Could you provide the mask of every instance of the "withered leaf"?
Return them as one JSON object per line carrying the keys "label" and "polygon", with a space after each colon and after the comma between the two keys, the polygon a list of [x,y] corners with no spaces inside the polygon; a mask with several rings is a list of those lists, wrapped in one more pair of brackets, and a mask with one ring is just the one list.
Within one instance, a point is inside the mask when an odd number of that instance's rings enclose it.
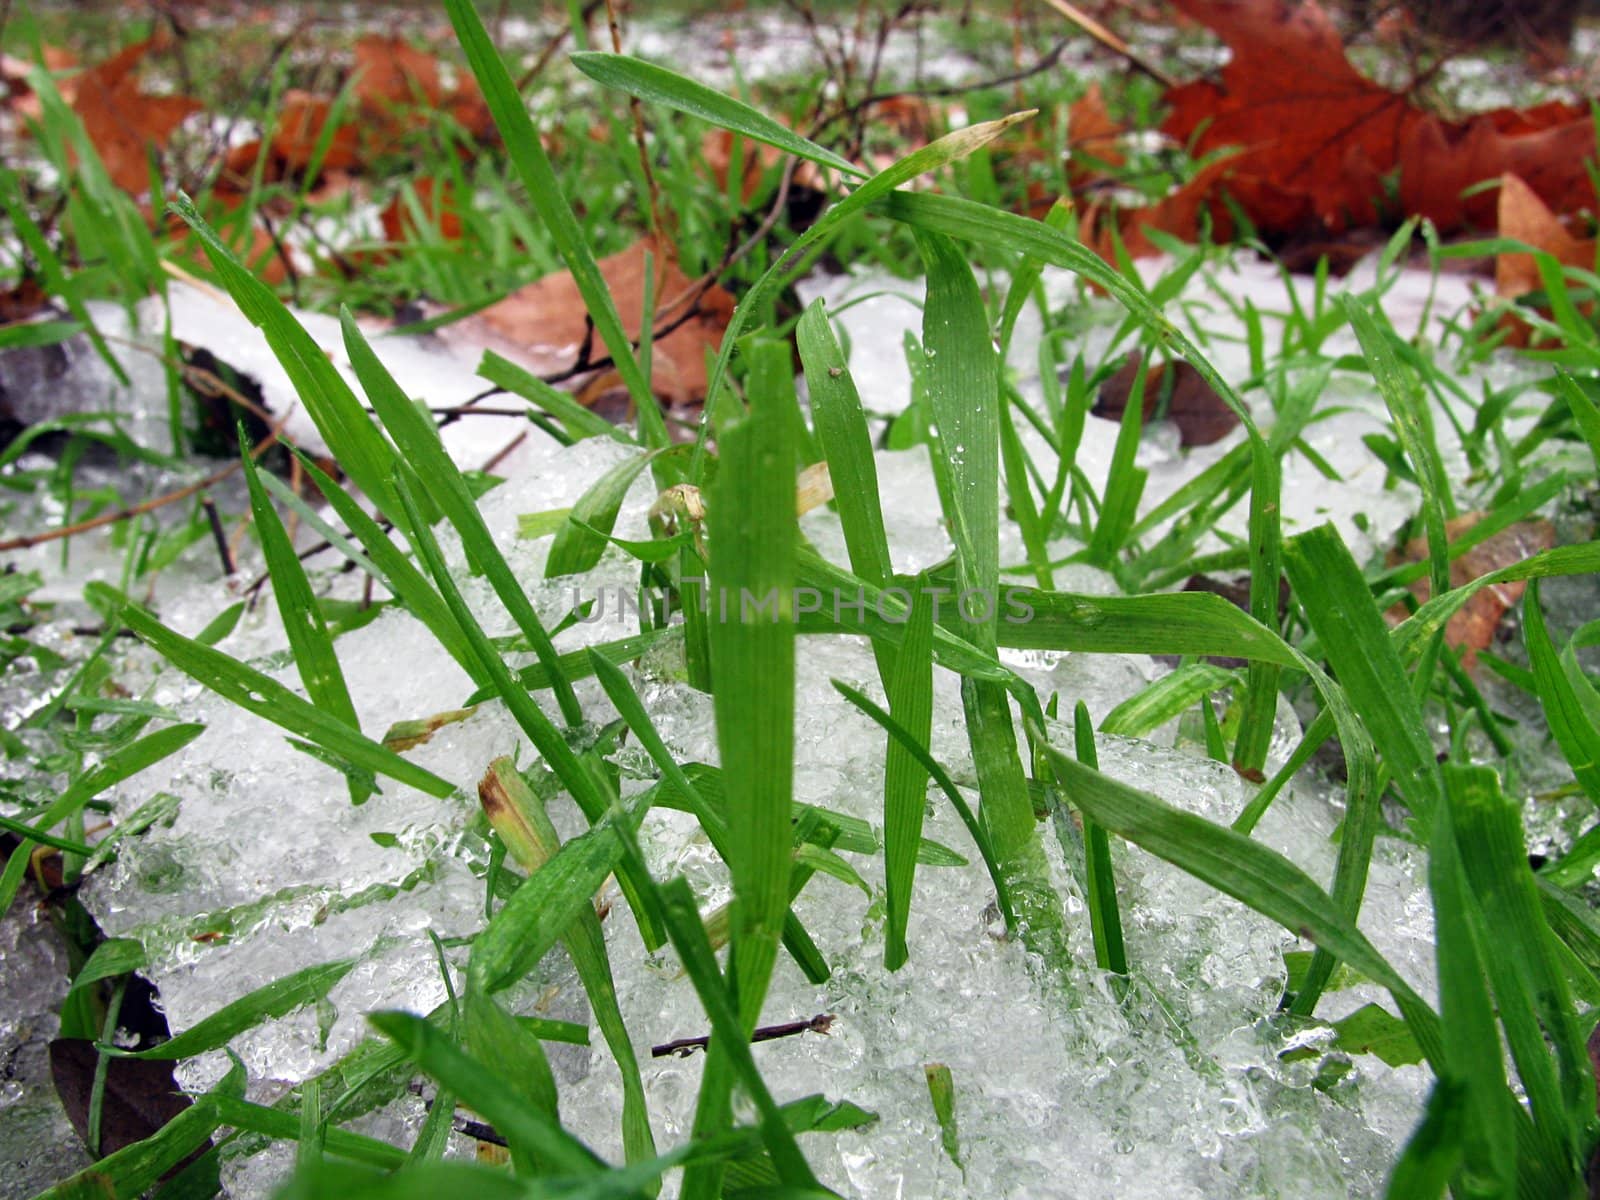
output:
{"label": "withered leaf", "polygon": [[[1186,447],[1211,444],[1225,436],[1241,423],[1239,418],[1221,399],[1197,371],[1185,361],[1176,360],[1155,367],[1148,372],[1143,393],[1143,414],[1146,420],[1161,416],[1173,422],[1179,429],[1181,444]],[[1114,420],[1120,419],[1126,409],[1142,358],[1138,351],[1129,354],[1121,368],[1101,386],[1093,411],[1095,415]]]}
{"label": "withered leaf", "polygon": [[[173,1063],[114,1057],[108,1059],[101,1119],[101,1153],[110,1153],[152,1135],[192,1104],[173,1079]],[[98,1057],[94,1042],[86,1039],[57,1038],[49,1046],[52,1076],[65,1113],[81,1138],[88,1142],[90,1101]]]}
{"label": "withered leaf", "polygon": [[[1514,523],[1463,553],[1450,564],[1450,586],[1458,587],[1552,547],[1555,543],[1555,528],[1546,520],[1531,520]],[[1483,587],[1448,622],[1444,633],[1447,644],[1460,650],[1463,665],[1474,667],[1478,652],[1491,646],[1505,612],[1519,601],[1527,586],[1522,580]],[[1446,526],[1447,540],[1453,543],[1485,517],[1484,512],[1470,512],[1451,520]],[[1418,537],[1406,543],[1400,561],[1419,562],[1427,558],[1427,544]],[[1425,576],[1409,585],[1419,601],[1427,601],[1431,589]],[[1391,618],[1403,619],[1404,610],[1391,611]]]}

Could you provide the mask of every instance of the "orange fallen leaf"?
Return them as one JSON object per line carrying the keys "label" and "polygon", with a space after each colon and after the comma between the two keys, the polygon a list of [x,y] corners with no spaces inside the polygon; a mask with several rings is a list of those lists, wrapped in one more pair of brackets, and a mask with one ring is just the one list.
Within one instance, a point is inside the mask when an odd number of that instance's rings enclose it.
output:
{"label": "orange fallen leaf", "polygon": [[1112,118],[1106,106],[1099,83],[1095,82],[1068,110],[1068,148],[1070,153],[1069,178],[1076,188],[1103,176],[1107,170],[1121,165],[1125,159],[1119,141],[1126,131],[1122,125]]}
{"label": "orange fallen leaf", "polygon": [[[1594,154],[1593,118],[1576,106],[1555,102],[1521,110],[1501,109],[1454,123],[1421,110],[1407,93],[1389,90],[1361,74],[1349,62],[1333,21],[1314,0],[1174,0],[1178,9],[1220,35],[1233,53],[1216,80],[1201,80],[1168,90],[1171,112],[1162,129],[1201,156],[1229,146],[1239,154],[1203,196],[1197,183],[1174,200],[1184,217],[1204,211],[1223,229],[1222,191],[1247,214],[1259,233],[1277,239],[1319,239],[1345,230],[1380,225],[1402,215],[1426,216],[1443,232],[1494,225],[1497,197],[1476,185],[1515,173],[1555,212],[1566,214],[1595,206],[1595,190],[1584,164]],[[1151,214],[1151,224],[1185,234],[1171,212]],[[1399,211],[1386,211],[1387,182],[1398,177]]]}
{"label": "orange fallen leaf", "polygon": [[128,46],[113,57],[75,77],[71,102],[114,184],[135,195],[147,190],[149,183],[149,154],[163,151],[173,131],[201,105],[190,97],[178,95],[155,95],[140,90],[136,70],[149,52],[160,47],[159,39],[153,38]]}
{"label": "orange fallen leaf", "polygon": [[438,60],[432,55],[417,49],[401,38],[369,35],[359,38],[354,47],[355,98],[364,112],[375,114],[403,107],[415,106],[438,107],[444,95],[440,79]]}
{"label": "orange fallen leaf", "polygon": [[[1209,445],[1221,439],[1240,424],[1239,418],[1189,363],[1180,360],[1157,365],[1146,374],[1142,408],[1146,421],[1160,415],[1177,425],[1182,446]],[[1095,415],[1119,421],[1127,407],[1142,359],[1141,354],[1136,351],[1129,354],[1120,369],[1100,387],[1093,411]]]}
{"label": "orange fallen leaf", "polygon": [[[331,117],[332,100],[296,88],[284,92],[271,143],[271,151],[287,168],[304,171],[311,163]],[[322,164],[325,169],[349,169],[358,165],[357,126],[346,121],[333,129]]]}
{"label": "orange fallen leaf", "polygon": [[[1331,230],[1375,220],[1381,191],[1368,190],[1372,171],[1383,172],[1397,160],[1400,144],[1410,124],[1423,118],[1403,94],[1390,91],[1364,76],[1349,63],[1335,23],[1319,5],[1278,0],[1174,0],[1179,10],[1219,34],[1233,51],[1218,83],[1198,80],[1167,92],[1172,111],[1162,129],[1201,155],[1226,147],[1242,149],[1236,171],[1310,197],[1317,217]],[[1356,177],[1346,172],[1354,164]]]}
{"label": "orange fallen leaf", "polygon": [[[1555,528],[1546,520],[1527,520],[1507,527],[1462,554],[1450,564],[1450,585],[1458,588],[1484,575],[1516,563],[1555,545]],[[1520,599],[1526,587],[1524,580],[1490,585],[1479,590],[1447,623],[1445,633],[1447,644],[1461,651],[1463,665],[1474,667],[1479,652],[1491,646],[1505,612]],[[1446,538],[1452,544],[1488,514],[1473,511],[1446,523]],[[1428,556],[1424,539],[1413,539],[1405,545],[1401,561],[1420,562]],[[1429,582],[1425,576],[1409,585],[1414,595],[1423,603],[1429,598]],[[1403,619],[1406,614],[1402,608],[1390,611],[1392,619]]]}
{"label": "orange fallen leaf", "polygon": [[[448,181],[441,182],[431,177],[421,177],[412,182],[418,205],[428,222],[447,240],[459,240],[463,229],[454,189]],[[397,194],[379,215],[388,242],[408,241],[416,231],[412,210],[403,191]]]}
{"label": "orange fallen leaf", "polygon": [[[1502,177],[1499,193],[1499,233],[1504,237],[1515,239],[1548,253],[1564,265],[1593,269],[1596,259],[1596,239],[1580,239],[1573,235],[1550,208],[1516,175]],[[1534,255],[1527,253],[1502,253],[1495,258],[1496,295],[1510,300],[1540,290],[1544,287]],[[1508,313],[1504,319],[1511,329],[1510,342],[1519,346],[1528,344],[1531,332],[1527,325]]]}
{"label": "orange fallen leaf", "polygon": [[[544,276],[477,314],[440,329],[440,336],[456,345],[493,348],[537,374],[554,374],[573,366],[591,332],[582,299],[570,272],[563,271]],[[718,350],[734,306],[733,296],[714,284],[699,298],[695,314],[653,342],[651,387],[658,398],[680,408],[702,400],[706,385],[705,353]],[[657,327],[681,314],[697,284],[682,273],[669,251],[663,254],[650,237],[598,262],[629,337],[637,340],[644,297],[646,252],[653,253]],[[583,386],[583,395],[594,401],[616,385],[612,371],[596,371]],[[598,337],[593,338],[590,357],[601,358],[607,353]]]}

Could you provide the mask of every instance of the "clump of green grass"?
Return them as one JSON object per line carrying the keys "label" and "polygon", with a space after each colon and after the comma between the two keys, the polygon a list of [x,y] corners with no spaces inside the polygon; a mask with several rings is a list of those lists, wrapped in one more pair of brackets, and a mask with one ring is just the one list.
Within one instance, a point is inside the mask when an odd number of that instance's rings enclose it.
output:
{"label": "clump of green grass", "polygon": [[[1544,619],[1537,580],[1600,571],[1600,543],[1565,545],[1452,589],[1445,521],[1463,507],[1443,469],[1433,415],[1471,404],[1444,371],[1389,328],[1374,294],[1295,307],[1270,357],[1258,313],[1244,312],[1253,376],[1235,387],[1166,308],[1208,266],[1213,247],[1182,248],[1153,284],[1085,248],[1064,211],[1035,222],[991,204],[903,186],[1002,146],[1029,114],[1008,114],[937,140],[872,175],[738,101],[624,56],[582,53],[576,65],[599,84],[849,175],[854,185],[751,279],[712,373],[705,420],[690,448],[674,449],[596,265],[592,231],[571,205],[500,59],[468,0],[448,0],[452,22],[498,121],[523,194],[579,288],[641,416],[634,432],[603,427],[569,399],[490,356],[481,374],[530,398],[566,437],[613,436],[639,452],[559,517],[551,570],[584,570],[615,543],[687,619],[578,654],[561,654],[478,512],[472,487],[346,314],[346,341],[364,396],[349,388],[271,290],[250,275],[192,203],[173,204],[208,247],[217,276],[274,348],[349,479],[378,516],[321,471],[311,477],[348,533],[336,544],[446,647],[479,689],[472,702],[500,702],[589,827],[562,843],[513,762],[497,761],[484,781],[435,775],[358,728],[334,637],[272,508],[273,486],[246,468],[258,533],[305,696],[214,648],[237,611],[197,638],[183,637],[115,588],[93,589],[111,632],[128,627],[175,666],[345,770],[357,804],[381,776],[445,800],[476,787],[496,840],[523,871],[471,943],[463,991],[431,1014],[374,1013],[375,1038],[276,1109],[247,1103],[239,1067],[154,1137],[106,1157],[55,1195],[107,1181],[119,1195],[140,1193],[223,1126],[300,1146],[288,1195],[456,1193],[650,1195],[676,1170],[684,1197],[713,1198],[753,1185],[824,1195],[795,1135],[848,1126],[863,1114],[775,1094],[747,1047],[780,952],[817,980],[829,969],[793,908],[822,848],[875,848],[869,830],[793,801],[796,640],[856,633],[870,638],[888,706],[836,685],[884,730],[885,970],[903,966],[921,892],[916,867],[942,851],[921,837],[929,782],[956,808],[990,876],[1008,930],[1036,952],[1040,973],[1066,975],[1068,912],[1046,873],[1041,819],[1052,817],[1087,899],[1095,966],[1128,977],[1115,874],[1123,840],[1162,857],[1316,946],[1282,1007],[1309,1022],[1340,964],[1389,991],[1388,1038],[1427,1063],[1437,1079],[1425,1116],[1392,1175],[1389,1194],[1580,1195],[1599,1131],[1585,1037],[1600,996],[1600,929],[1584,891],[1600,859],[1600,824],[1535,871],[1503,755],[1490,767],[1467,751],[1470,730],[1497,746],[1502,720],[1443,639],[1446,620],[1484,586],[1532,580],[1524,605],[1528,669],[1504,673],[1535,697],[1579,790],[1600,806],[1600,699],[1579,655],[1597,636],[1592,622],[1558,642]],[[915,406],[890,437],[929,447],[954,556],[916,582],[909,606],[896,598],[867,420],[825,305],[812,306],[793,331],[811,399],[810,425],[795,401],[776,296],[820,254],[888,223],[908,229],[926,278]],[[1099,491],[1074,463],[1089,403],[1112,361],[1060,360],[1066,341],[1046,336],[1043,407],[1036,410],[1004,379],[1000,352],[1046,263],[1107,292],[1126,315],[1111,346],[1189,361],[1245,426],[1243,442],[1143,514],[1136,403]],[[1003,648],[1179,655],[1183,664],[1105,717],[1098,732],[1135,736],[1196,713],[1210,754],[1259,779],[1281,692],[1298,698],[1310,718],[1300,746],[1228,829],[1101,774],[1088,710],[1077,704],[1071,730],[1000,654]],[[1418,484],[1432,596],[1392,629],[1383,615],[1408,569],[1362,566],[1330,525],[1285,538],[1278,507],[1281,464],[1317,417],[1318,392],[1336,370],[1370,375],[1392,415],[1386,465]],[[712,1030],[692,1131],[678,1146],[657,1147],[593,897],[613,873],[646,948],[675,950]],[[559,941],[567,947],[623,1079],[622,1163],[605,1162],[562,1124],[544,1042],[587,1040],[587,1029],[515,1016],[502,1001]],[[97,766],[70,763],[66,790],[3,821],[22,840],[0,876],[0,908],[14,900],[35,845],[57,848],[77,870],[91,854],[82,813],[100,793],[177,751],[200,731],[152,708],[121,713]],[[1576,305],[1556,303],[1548,327],[1562,373],[1537,391],[1546,415],[1520,445],[1507,444],[1490,418],[1515,398],[1490,397],[1462,430],[1469,457],[1509,483],[1531,477],[1533,450],[1552,441],[1599,456],[1600,339]],[[1387,831],[1426,846],[1440,960],[1436,1011],[1358,926],[1374,844]],[[1330,738],[1346,762],[1345,816],[1330,887],[1251,836],[1274,797]],[[712,693],[721,763],[716,772],[676,761],[619,664],[681,635],[695,684]],[[734,881],[725,963],[685,881],[656,879],[637,842],[640,820],[657,803],[693,814]],[[275,980],[146,1054],[174,1059],[222,1047],[244,1030],[323,996],[353,964],[341,959]],[[436,1109],[409,1152],[341,1129],[366,1085],[400,1068],[436,1082]],[[708,523],[632,544],[609,538],[623,492],[644,468],[703,497]],[[585,710],[572,684],[592,674],[661,777],[657,786],[624,802],[603,743],[571,735],[610,715]],[[537,659],[516,671],[469,610],[437,544],[446,521]],[[849,563],[828,563],[797,534],[793,475],[813,455],[830,467]],[[979,803],[973,809],[929,747],[936,670],[958,675]],[[507,1143],[511,1170],[437,1161],[455,1102],[483,1116]],[[922,582],[993,596],[1011,574],[1033,579],[1010,592],[1035,614],[1023,625],[933,612]],[[1048,546],[1067,536],[1129,593],[1105,598],[1057,591]],[[1489,530],[1521,518],[1580,482],[1558,472],[1523,488],[1489,488]],[[1248,605],[1164,589],[1197,570],[1249,569]],[[958,1080],[931,1063],[926,1077],[947,1153],[959,1163]],[[708,570],[712,589],[771,598],[754,612],[701,615],[685,582]],[[78,975],[79,988],[138,967],[138,948],[109,941]],[[1247,537],[1218,553],[1198,555],[1201,536],[1238,504],[1248,509]],[[796,610],[800,586],[867,596],[866,608],[826,615]],[[70,299],[92,290],[39,235],[29,245]],[[1001,499],[1023,529],[1027,563],[1000,561]],[[87,692],[85,666],[37,723],[48,723]],[[1348,326],[1362,356],[1333,360],[1324,344]],[[1011,284],[985,297],[973,259]],[[123,223],[130,262],[153,250]],[[754,1103],[754,1121],[736,1121],[735,1089]],[[1033,429],[1050,453],[1040,462],[1018,430]],[[1547,263],[1547,284],[1563,296],[1569,281]]]}

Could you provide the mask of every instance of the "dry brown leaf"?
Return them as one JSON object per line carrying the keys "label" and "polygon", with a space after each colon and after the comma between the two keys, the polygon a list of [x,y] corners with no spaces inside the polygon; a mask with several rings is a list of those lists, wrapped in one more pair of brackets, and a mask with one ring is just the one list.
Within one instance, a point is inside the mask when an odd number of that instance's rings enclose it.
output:
{"label": "dry brown leaf", "polygon": [[[1530,187],[1514,174],[1502,177],[1498,200],[1498,232],[1504,237],[1519,240],[1550,254],[1563,264],[1593,269],[1597,242],[1593,239],[1580,239],[1572,235],[1561,221]],[[1535,260],[1532,254],[1506,253],[1496,257],[1496,293],[1503,297],[1512,298],[1543,288]]]}
{"label": "dry brown leaf", "polygon": [[[1555,545],[1555,529],[1546,520],[1528,520],[1511,525],[1463,553],[1450,564],[1451,588],[1461,587],[1479,577],[1511,565]],[[1460,650],[1463,664],[1469,668],[1475,665],[1478,653],[1491,645],[1504,615],[1521,597],[1527,585],[1522,581],[1490,585],[1481,589],[1446,623],[1445,638],[1448,645]],[[1460,515],[1446,524],[1446,538],[1452,544],[1488,514],[1473,512]],[[1402,561],[1420,562],[1428,556],[1427,542],[1420,538],[1409,541],[1404,548]],[[1420,602],[1426,602],[1431,591],[1426,576],[1409,585]],[[1391,610],[1392,619],[1404,619],[1404,609]]]}
{"label": "dry brown leaf", "polygon": [[[271,144],[272,154],[287,168],[298,171],[310,166],[331,114],[332,100],[296,88],[284,92]],[[358,131],[356,125],[346,122],[335,127],[321,163],[324,169],[352,169],[358,164]]]}
{"label": "dry brown leaf", "polygon": [[367,114],[380,114],[400,108],[416,106],[438,107],[444,98],[437,59],[432,55],[417,49],[401,38],[369,35],[359,38],[354,47],[354,93],[358,104]]}
{"label": "dry brown leaf", "polygon": [[[458,240],[462,234],[460,211],[453,187],[449,181],[441,182],[432,177],[421,177],[412,182],[418,204],[427,219],[446,240]],[[397,194],[379,215],[388,242],[408,241],[416,231],[411,208],[402,192]]]}
{"label": "dry brown leaf", "polygon": [[79,75],[73,82],[71,103],[114,184],[137,196],[148,189],[150,176],[148,155],[162,151],[175,128],[201,107],[197,101],[182,95],[157,95],[141,92],[136,71],[149,52],[160,48],[160,39],[153,38],[129,46],[111,58]]}
{"label": "dry brown leaf", "polygon": [[1124,160],[1120,140],[1127,130],[1112,118],[1106,107],[1099,82],[1091,83],[1087,92],[1068,111],[1068,146],[1070,154],[1069,177],[1075,187],[1083,186],[1105,176],[1107,169],[1120,166]]}
{"label": "dry brown leaf", "polygon": [[[555,374],[574,365],[590,332],[582,299],[570,273],[561,270],[524,287],[478,314],[442,328],[439,335],[456,345],[493,348],[537,374]],[[706,383],[705,353],[717,350],[734,308],[733,296],[715,284],[698,300],[698,313],[653,343],[651,386],[657,397],[672,406],[687,406],[703,399]],[[653,254],[657,325],[678,317],[696,284],[682,273],[670,253],[659,252],[653,239],[646,238],[598,263],[629,338],[638,339],[644,295],[646,253]],[[615,374],[605,369],[585,382],[579,395],[594,403],[616,386]],[[605,356],[606,350],[596,335],[590,348],[593,359]]]}
{"label": "dry brown leaf", "polygon": [[[1201,80],[1168,90],[1171,114],[1162,129],[1200,155],[1231,146],[1239,152],[1228,167],[1179,191],[1170,210],[1153,209],[1129,218],[1192,237],[1185,223],[1208,211],[1220,233],[1228,230],[1223,188],[1266,237],[1316,241],[1351,228],[1371,227],[1403,214],[1429,217],[1442,232],[1493,227],[1498,203],[1493,190],[1476,186],[1514,173],[1556,213],[1569,214],[1595,206],[1595,191],[1585,166],[1596,144],[1593,120],[1582,108],[1557,102],[1521,110],[1501,109],[1456,123],[1418,109],[1407,93],[1391,91],[1365,77],[1349,63],[1333,20],[1312,0],[1174,0],[1180,11],[1221,35],[1233,54],[1216,81]],[[1400,212],[1384,212],[1385,180],[1398,174]],[[1140,255],[1150,248],[1129,235],[1130,251]]]}
{"label": "dry brown leaf", "polygon": [[1242,149],[1235,171],[1309,197],[1317,218],[1332,230],[1375,220],[1379,191],[1370,190],[1370,175],[1392,167],[1409,125],[1423,118],[1404,95],[1384,88],[1359,73],[1348,61],[1335,23],[1319,5],[1288,0],[1175,0],[1179,10],[1221,35],[1233,52],[1217,83],[1198,81],[1170,90],[1166,98],[1172,109],[1163,131],[1203,155],[1229,146]]}
{"label": "dry brown leaf", "polygon": [[[1516,239],[1552,255],[1562,264],[1592,269],[1595,263],[1596,243],[1595,239],[1580,239],[1571,234],[1562,222],[1524,182],[1513,174],[1502,178],[1499,194],[1499,233],[1504,237]],[[1497,256],[1495,263],[1496,294],[1503,298],[1512,299],[1544,288],[1533,254],[1505,253]],[[1526,324],[1508,313],[1501,323],[1510,330],[1509,342],[1520,347],[1529,343],[1531,331]],[[1583,307],[1592,311],[1592,304]]]}
{"label": "dry brown leaf", "polygon": [[[1142,407],[1146,421],[1160,413],[1178,427],[1182,446],[1209,445],[1221,439],[1240,424],[1239,419],[1189,363],[1179,360],[1158,365],[1147,373]],[[1129,354],[1121,368],[1101,386],[1093,411],[1095,415],[1119,421],[1127,407],[1142,358],[1136,350]]]}

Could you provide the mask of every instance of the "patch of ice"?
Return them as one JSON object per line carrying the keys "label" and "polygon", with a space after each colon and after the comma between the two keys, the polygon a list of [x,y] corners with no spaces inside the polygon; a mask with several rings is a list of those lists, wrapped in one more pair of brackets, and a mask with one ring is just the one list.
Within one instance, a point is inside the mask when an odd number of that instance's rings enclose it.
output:
{"label": "patch of ice", "polygon": [[[1422,1097],[1426,1076],[1362,1060],[1331,1092],[1316,1091],[1312,1069],[1278,1063],[1274,1013],[1292,937],[1174,869],[1120,844],[1115,851],[1135,981],[1125,997],[1093,968],[1077,868],[1045,826],[1051,866],[1068,912],[1074,962],[1046,971],[1017,944],[997,940],[991,890],[980,866],[920,869],[908,967],[891,977],[882,971],[881,861],[852,856],[874,895],[819,877],[796,907],[835,972],[820,988],[781,964],[764,1016],[772,1022],[835,1013],[834,1032],[766,1043],[756,1053],[784,1099],[820,1090],[881,1114],[864,1131],[805,1140],[822,1179],[848,1196],[1210,1196],[1225,1188],[1374,1195]],[[444,996],[427,930],[449,938],[481,927],[484,884],[473,868],[482,844],[463,833],[471,803],[433,801],[392,783],[360,809],[350,806],[340,778],[249,718],[169,675],[158,697],[209,724],[159,785],[184,797],[176,821],[139,839],[83,892],[110,932],[144,940],[175,1031],[289,970],[352,955],[361,960],[328,1000],[236,1039],[256,1096],[267,1101],[348,1049],[363,1033],[362,1013],[394,1004],[425,1012]],[[884,735],[829,686],[837,677],[880,696],[873,657],[859,638],[807,638],[797,661],[796,798],[873,821],[881,820]],[[365,730],[455,706],[469,688],[463,674],[404,614],[389,613],[338,643]],[[646,955],[632,922],[614,916],[606,924],[620,1002],[639,1047],[705,1031],[695,993],[669,959]],[[546,545],[511,538],[515,514],[568,504],[624,451],[596,439],[557,453],[487,496],[483,508],[521,579],[538,578]],[[1234,773],[1192,755],[1108,737],[1101,748],[1105,770],[1218,820],[1231,819],[1245,799]],[[922,450],[877,455],[896,566],[922,567],[949,552]],[[1159,669],[1140,657],[1021,656],[1017,669],[1069,705],[1082,697],[1098,717]],[[710,701],[666,670],[628,667],[666,742],[681,760],[717,761]],[[563,1069],[562,1117],[600,1152],[617,1156],[620,1083],[606,1051],[597,1044]],[[468,789],[492,756],[516,751],[522,739],[503,711],[491,703],[409,755]],[[727,875],[687,816],[660,810],[647,819],[642,840],[657,873],[683,872],[708,905],[727,899]],[[1333,812],[1319,795],[1290,790],[1262,827],[1319,878],[1331,869]],[[1367,921],[1410,975],[1421,960],[1396,939],[1418,923],[1403,910],[1423,891],[1402,866],[1375,865]],[[701,1062],[647,1059],[645,1084],[663,1146],[687,1136]],[[957,681],[938,673],[931,748],[963,788],[974,784]],[[964,1171],[942,1155],[922,1068],[939,1061],[953,1071]],[[280,1153],[228,1164],[235,1195],[261,1195],[290,1162]],[[227,645],[259,655],[281,645],[270,608],[262,605]],[[576,979],[554,959],[539,976],[546,1000],[583,1009]],[[975,858],[962,826],[936,797],[926,834]],[[624,586],[637,570],[613,553],[581,587]],[[625,503],[620,528],[639,533],[652,490],[643,479]],[[468,595],[492,632],[509,631],[483,584],[469,581]],[[532,598],[548,620],[571,606],[563,586],[536,586]],[[226,1068],[216,1055],[185,1066],[185,1081],[199,1087]],[[623,632],[603,622],[569,629],[563,647]],[[832,517],[807,518],[812,539],[834,554]],[[380,1118],[414,1130],[420,1107],[405,1100]],[[591,680],[578,693],[594,718],[610,710]],[[1079,569],[1062,583],[1106,591],[1105,577]],[[565,829],[580,824],[564,803],[555,813]],[[217,913],[227,938],[208,938]]]}

